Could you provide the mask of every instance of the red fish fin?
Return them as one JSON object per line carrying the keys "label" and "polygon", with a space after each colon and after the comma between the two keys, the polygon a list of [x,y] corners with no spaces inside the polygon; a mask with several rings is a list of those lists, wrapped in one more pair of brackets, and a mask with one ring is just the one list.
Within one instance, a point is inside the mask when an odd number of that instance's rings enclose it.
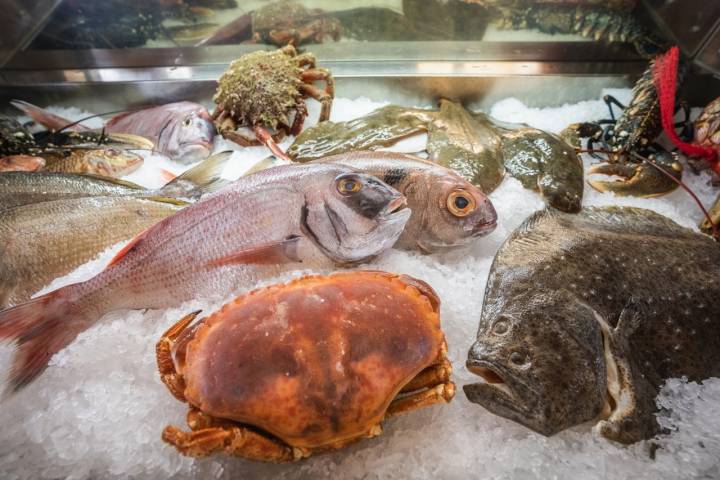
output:
{"label": "red fish fin", "polygon": [[230,255],[209,262],[211,266],[217,266],[233,264],[276,264],[301,261],[297,253],[300,236],[293,236],[287,239],[256,246],[236,252]]}
{"label": "red fish fin", "polygon": [[165,169],[161,168],[160,169],[160,173],[163,179],[166,183],[172,181],[178,177],[173,173]]}
{"label": "red fish fin", "polygon": [[[13,100],[10,103],[30,117],[39,124],[47,128],[54,130],[60,130],[73,123],[73,121],[57,115],[39,107],[24,101],[18,100]],[[82,125],[74,125],[67,130],[76,131],[84,131],[89,129]]]}
{"label": "red fish fin", "polygon": [[67,290],[73,286],[68,286],[8,309],[0,311],[0,339],[13,340],[17,343],[5,393],[11,393],[20,390],[38,376],[46,367],[51,357],[67,345],[85,328],[86,322],[76,314],[71,314],[71,303],[67,301],[69,297]]}
{"label": "red fish fin", "polygon": [[140,241],[146,236],[149,228],[142,232],[137,235],[126,244],[110,261],[105,268],[109,268],[117,263],[132,250],[137,247]]}

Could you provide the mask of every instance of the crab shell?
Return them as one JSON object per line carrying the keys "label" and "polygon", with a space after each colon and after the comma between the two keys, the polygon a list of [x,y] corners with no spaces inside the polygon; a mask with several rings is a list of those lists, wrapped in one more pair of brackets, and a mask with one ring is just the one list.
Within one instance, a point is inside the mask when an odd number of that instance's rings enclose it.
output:
{"label": "crab shell", "polygon": [[[286,284],[263,288],[242,296],[182,333],[175,332],[177,340],[171,348],[175,372],[164,369],[161,356],[162,342],[158,344],[158,360],[163,380],[174,394],[191,405],[189,425],[222,425],[226,432],[243,426],[271,434],[258,442],[238,448],[238,442],[226,436],[223,441],[202,445],[206,437],[222,433],[197,431],[187,434],[169,426],[162,437],[187,455],[202,456],[218,451],[261,460],[293,461],[316,452],[338,448],[361,438],[375,436],[381,432],[380,424],[388,415],[451,400],[455,386],[448,380],[451,368],[445,356],[447,348],[439,317],[439,300],[430,286],[411,277],[373,271],[357,271],[324,276],[308,276]],[[214,420],[198,422],[198,415]],[[267,448],[267,441],[276,443]]]}

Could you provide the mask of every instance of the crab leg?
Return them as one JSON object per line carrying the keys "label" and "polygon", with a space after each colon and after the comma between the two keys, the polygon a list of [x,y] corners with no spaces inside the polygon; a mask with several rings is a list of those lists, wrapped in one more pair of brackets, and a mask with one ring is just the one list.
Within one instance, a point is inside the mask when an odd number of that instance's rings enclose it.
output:
{"label": "crab leg", "polygon": [[245,427],[237,426],[210,428],[189,432],[184,432],[172,426],[167,426],[162,433],[163,440],[172,445],[183,454],[194,457],[204,457],[216,452],[222,451],[228,454],[254,460],[277,462],[289,462],[305,457],[309,453],[304,450],[290,447],[277,440],[272,439]]}
{"label": "crab leg", "polygon": [[188,314],[166,331],[156,345],[156,359],[162,382],[166,385],[175,398],[181,401],[186,401],[184,396],[185,384],[182,375],[177,373],[172,357],[172,348],[175,341],[201,311],[197,311]]}
{"label": "crab leg", "polygon": [[334,97],[334,80],[329,70],[325,69],[317,68],[313,68],[305,71],[301,73],[301,78],[304,82],[309,83],[317,81],[325,81],[326,83],[325,92],[332,97]]}
{"label": "crab leg", "polygon": [[302,84],[299,89],[305,94],[317,100],[321,103],[321,111],[319,121],[324,121],[329,119],[333,98],[331,94],[312,85],[308,84]]}
{"label": "crab leg", "polygon": [[403,413],[428,406],[441,403],[448,403],[454,397],[455,391],[455,386],[453,382],[447,382],[437,385],[430,389],[422,391],[398,398],[392,401],[386,412],[386,418]]}
{"label": "crab leg", "polygon": [[428,388],[448,381],[452,372],[452,367],[450,363],[447,359],[443,358],[439,363],[430,366],[422,371],[401,389],[401,393],[417,391],[424,388]]}
{"label": "crab leg", "polygon": [[261,142],[270,149],[273,154],[280,159],[284,160],[288,162],[293,162],[287,155],[277,144],[270,133],[264,128],[260,126],[254,126],[253,131],[260,142]]}

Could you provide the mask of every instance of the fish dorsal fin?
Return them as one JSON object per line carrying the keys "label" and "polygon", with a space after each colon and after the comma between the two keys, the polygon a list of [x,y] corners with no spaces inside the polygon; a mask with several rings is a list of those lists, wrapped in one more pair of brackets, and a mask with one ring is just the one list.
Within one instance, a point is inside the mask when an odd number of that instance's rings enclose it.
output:
{"label": "fish dorsal fin", "polygon": [[111,177],[108,177],[101,175],[85,173],[86,174],[59,174],[62,175],[66,175],[87,177],[106,182],[133,189],[141,190],[145,190],[145,188],[138,184],[129,181]]}
{"label": "fish dorsal fin", "polygon": [[232,151],[224,151],[211,156],[194,167],[175,178],[158,190],[159,194],[194,198],[198,198],[204,194],[213,192],[221,188],[230,182],[222,178],[222,174],[225,166],[233,153]]}
{"label": "fish dorsal fin", "polygon": [[218,266],[236,264],[277,264],[301,261],[297,253],[300,236],[294,235],[283,240],[271,242],[236,251],[231,254],[211,261],[210,266]]}
{"label": "fish dorsal fin", "polygon": [[[73,121],[52,113],[44,109],[37,106],[21,100],[11,100],[11,105],[23,112],[39,124],[52,130],[59,130],[63,129],[67,126],[75,123]],[[85,131],[89,129],[83,125],[78,124],[68,128],[68,130],[75,131]]]}
{"label": "fish dorsal fin", "polygon": [[679,236],[688,237],[697,237],[697,233],[688,228],[681,226],[671,219],[651,210],[633,207],[607,206],[609,207],[587,207],[577,214],[563,216],[580,227],[586,226],[595,230],[599,229],[620,234],[652,235],[675,238]]}
{"label": "fish dorsal fin", "polygon": [[[130,115],[138,112],[138,110],[130,110],[128,111],[122,112],[111,117],[105,124],[105,128],[111,127],[118,122],[124,118]],[[153,107],[148,107],[151,108]]]}

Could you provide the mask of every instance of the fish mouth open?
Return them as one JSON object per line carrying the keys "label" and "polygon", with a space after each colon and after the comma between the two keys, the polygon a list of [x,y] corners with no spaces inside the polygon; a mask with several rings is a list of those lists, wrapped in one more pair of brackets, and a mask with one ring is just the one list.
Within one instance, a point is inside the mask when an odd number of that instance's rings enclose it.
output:
{"label": "fish mouth open", "polygon": [[468,370],[479,377],[483,381],[473,384],[474,388],[487,389],[492,389],[506,397],[509,400],[515,401],[515,395],[503,376],[498,369],[488,362],[475,360],[468,360],[467,365]]}
{"label": "fish mouth open", "polygon": [[399,214],[406,215],[405,210],[408,216],[410,211],[407,207],[407,200],[405,196],[400,196],[389,202],[381,214],[385,218],[398,215]]}

